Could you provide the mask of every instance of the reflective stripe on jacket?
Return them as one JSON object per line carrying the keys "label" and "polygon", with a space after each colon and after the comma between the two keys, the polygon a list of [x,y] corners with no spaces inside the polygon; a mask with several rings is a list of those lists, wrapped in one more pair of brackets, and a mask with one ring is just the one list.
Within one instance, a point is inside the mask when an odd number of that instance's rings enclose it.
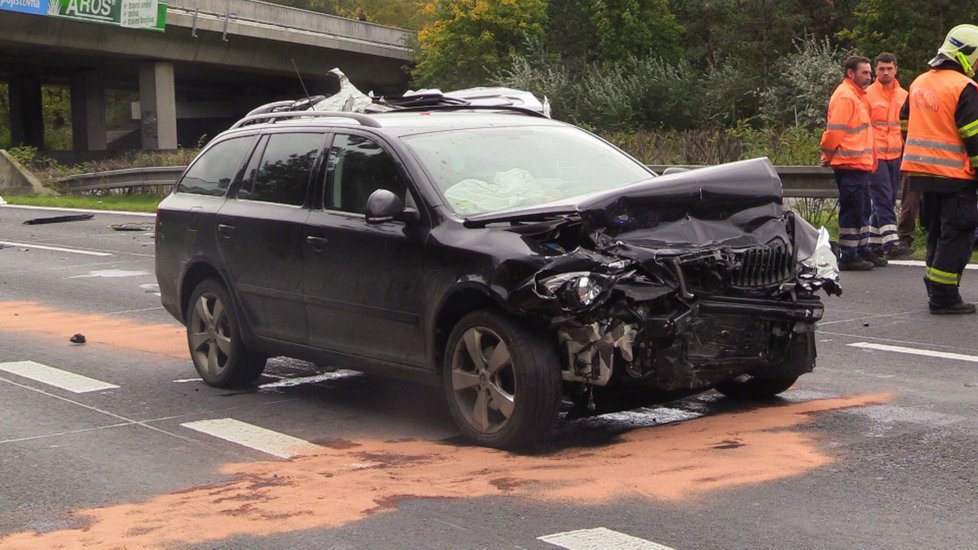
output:
{"label": "reflective stripe on jacket", "polygon": [[908,93],[895,78],[893,83],[887,88],[877,80],[868,87],[866,97],[869,104],[877,157],[881,160],[893,160],[901,157],[903,146],[900,123],[900,110],[908,95]]}
{"label": "reflective stripe on jacket", "polygon": [[876,167],[874,140],[868,104],[865,97],[866,92],[849,78],[845,78],[832,95],[829,104],[826,130],[822,134],[820,144],[823,160],[827,160],[829,165],[834,168],[868,171],[874,171]]}
{"label": "reflective stripe on jacket", "polygon": [[963,140],[978,133],[978,122],[958,129],[955,117],[958,101],[962,91],[968,86],[976,86],[975,82],[960,72],[949,70],[931,70],[919,76],[911,85],[909,93],[909,112],[903,162],[900,171],[920,174],[962,179],[974,179],[975,173]]}

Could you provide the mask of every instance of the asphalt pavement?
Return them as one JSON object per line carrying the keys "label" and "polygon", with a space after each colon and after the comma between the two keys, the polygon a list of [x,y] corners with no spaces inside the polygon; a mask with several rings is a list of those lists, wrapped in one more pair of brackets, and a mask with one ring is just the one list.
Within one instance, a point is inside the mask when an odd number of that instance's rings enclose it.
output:
{"label": "asphalt pavement", "polygon": [[[562,423],[535,454],[514,454],[469,446],[460,440],[438,389],[273,357],[257,386],[234,391],[209,388],[198,379],[188,358],[183,328],[160,307],[153,267],[152,216],[97,212],[88,220],[32,225],[22,222],[68,213],[0,205],[0,536],[0,548],[109,547],[246,548],[723,548],[975,548],[978,492],[978,316],[934,316],[927,313],[920,266],[910,261],[862,273],[843,273],[844,295],[824,298],[827,313],[818,328],[818,366],[777,401],[759,406],[728,400],[713,392],[657,407]],[[978,302],[978,270],[964,274],[962,295]],[[84,345],[69,341],[75,333],[87,336]]]}

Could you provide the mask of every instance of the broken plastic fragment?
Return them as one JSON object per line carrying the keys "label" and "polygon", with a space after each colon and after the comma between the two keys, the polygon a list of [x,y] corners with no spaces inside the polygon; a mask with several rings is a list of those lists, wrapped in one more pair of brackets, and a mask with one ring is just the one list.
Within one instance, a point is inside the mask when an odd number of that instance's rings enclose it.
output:
{"label": "broken plastic fragment", "polygon": [[110,224],[110,228],[117,231],[146,231],[151,230],[153,226],[153,222],[146,222],[144,223],[130,223]]}

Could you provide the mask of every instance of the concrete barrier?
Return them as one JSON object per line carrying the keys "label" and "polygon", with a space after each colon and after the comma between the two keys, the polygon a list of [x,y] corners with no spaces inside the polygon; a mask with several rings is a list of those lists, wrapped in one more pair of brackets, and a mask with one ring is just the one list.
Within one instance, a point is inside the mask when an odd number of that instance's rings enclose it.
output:
{"label": "concrete barrier", "polygon": [[39,180],[5,150],[0,149],[0,192],[7,195],[40,194],[49,194],[50,190],[46,189]]}

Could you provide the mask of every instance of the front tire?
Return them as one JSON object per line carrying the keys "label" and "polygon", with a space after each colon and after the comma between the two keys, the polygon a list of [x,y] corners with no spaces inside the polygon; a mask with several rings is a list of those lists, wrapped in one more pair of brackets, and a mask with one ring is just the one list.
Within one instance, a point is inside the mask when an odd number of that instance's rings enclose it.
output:
{"label": "front tire", "polygon": [[734,378],[724,381],[717,386],[716,390],[727,397],[740,399],[761,400],[770,399],[790,388],[797,381],[798,376],[783,378],[762,378],[747,374],[743,374]]}
{"label": "front tire", "polygon": [[503,449],[519,449],[539,441],[547,434],[557,417],[561,395],[561,379],[553,344],[545,333],[496,312],[481,310],[465,315],[453,329],[448,340],[443,371],[443,384],[449,408],[456,423],[468,438],[481,445]]}
{"label": "front tire", "polygon": [[246,385],[255,381],[265,369],[266,358],[248,349],[242,340],[239,327],[239,320],[227,290],[219,281],[208,279],[198,284],[193,293],[187,314],[187,335],[191,358],[198,373],[207,385],[223,388]]}

